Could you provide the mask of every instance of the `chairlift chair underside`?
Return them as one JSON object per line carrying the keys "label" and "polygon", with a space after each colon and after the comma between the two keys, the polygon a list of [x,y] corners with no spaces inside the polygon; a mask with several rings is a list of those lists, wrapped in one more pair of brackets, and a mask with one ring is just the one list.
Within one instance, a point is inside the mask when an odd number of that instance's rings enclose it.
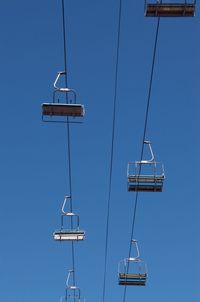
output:
{"label": "chairlift chair underside", "polygon": [[43,116],[71,116],[75,117],[75,116],[79,117],[83,117],[85,112],[84,107],[83,105],[79,104],[74,104],[56,103],[43,103],[42,106],[42,112]]}
{"label": "chairlift chair underside", "polygon": [[84,231],[76,230],[58,230],[53,233],[54,240],[62,241],[71,240],[79,241],[80,240],[84,240],[85,238],[85,233]]}
{"label": "chairlift chair underside", "polygon": [[195,13],[195,6],[194,4],[180,3],[157,3],[153,4],[148,3],[150,4],[146,4],[145,11],[145,16],[150,17],[193,17]]}
{"label": "chairlift chair underside", "polygon": [[162,192],[164,177],[164,175],[129,175],[128,178],[128,191],[135,191],[142,192],[140,191],[149,192]]}
{"label": "chairlift chair underside", "polygon": [[146,273],[140,274],[133,274],[119,273],[119,285],[126,285],[141,286],[145,286],[147,277],[147,275]]}

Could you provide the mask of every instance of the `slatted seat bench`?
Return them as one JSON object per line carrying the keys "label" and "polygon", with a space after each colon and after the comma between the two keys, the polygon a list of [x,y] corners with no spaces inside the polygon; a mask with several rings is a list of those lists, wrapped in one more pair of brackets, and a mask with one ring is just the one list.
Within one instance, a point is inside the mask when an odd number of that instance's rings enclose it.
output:
{"label": "slatted seat bench", "polygon": [[80,240],[84,240],[85,236],[85,232],[84,231],[76,230],[56,230],[53,234],[54,240],[62,241],[71,240],[79,241]]}
{"label": "slatted seat bench", "polygon": [[145,16],[150,17],[193,17],[195,13],[195,6],[194,4],[180,3],[157,3],[153,4],[151,3],[147,3],[145,7]]}
{"label": "slatted seat bench", "polygon": [[85,112],[84,107],[83,105],[79,104],[72,104],[54,103],[43,103],[42,106],[42,115],[45,116],[64,116],[83,117]]}
{"label": "slatted seat bench", "polygon": [[147,274],[146,273],[142,274],[133,274],[119,273],[119,285],[139,285],[144,286],[146,282],[147,276]]}

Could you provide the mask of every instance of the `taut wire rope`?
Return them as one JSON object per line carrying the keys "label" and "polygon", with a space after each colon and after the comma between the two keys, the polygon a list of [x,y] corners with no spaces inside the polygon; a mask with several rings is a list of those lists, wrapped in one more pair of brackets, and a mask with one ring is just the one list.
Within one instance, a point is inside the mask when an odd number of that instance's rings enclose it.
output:
{"label": "taut wire rope", "polygon": [[118,81],[118,76],[119,56],[120,42],[121,24],[122,4],[122,0],[119,0],[118,24],[117,35],[116,57],[115,71],[114,86],[113,109],[112,128],[111,144],[110,153],[109,178],[108,196],[107,203],[107,210],[106,227],[105,246],[104,261],[104,265],[103,286],[103,302],[105,301],[106,284],[107,264],[108,249],[109,229],[110,210],[111,198],[112,177],[113,173],[113,165],[114,145],[115,136],[116,112],[117,95]]}
{"label": "taut wire rope", "polygon": [[[156,31],[155,38],[153,53],[151,69],[149,85],[148,92],[147,102],[145,116],[144,124],[144,128],[142,142],[141,153],[140,160],[141,162],[143,158],[144,148],[144,142],[146,138],[146,135],[148,123],[149,112],[151,97],[152,86],[153,80],[154,71],[156,55],[157,46],[158,42],[158,38],[160,23],[160,16],[157,21]],[[137,190],[135,197],[135,201],[133,210],[131,232],[129,248],[128,258],[130,258],[131,254],[132,241],[134,233],[135,227],[136,215],[137,211],[138,199],[139,192]],[[125,302],[126,298],[126,292],[127,286],[125,285],[124,289],[123,298],[123,302]],[[140,164],[139,171],[139,176],[141,172],[141,166]],[[127,272],[129,268],[130,267],[127,267]]]}
{"label": "taut wire rope", "polygon": [[[69,119],[67,116],[67,143],[68,163],[68,174],[69,184],[70,204],[70,209],[71,213],[73,211],[72,198],[72,176],[71,169],[72,171],[71,164],[71,149],[70,130],[70,126]],[[61,0],[62,14],[62,20],[63,40],[63,50],[64,62],[65,80],[65,84],[67,88],[68,86],[67,67],[67,55],[66,30],[65,13],[65,9],[64,0]],[[75,285],[75,261],[74,248],[74,244],[72,240],[72,260],[73,280],[73,285]],[[71,217],[71,226],[73,229],[73,224],[72,219]],[[66,101],[68,104],[68,98],[66,93]]]}

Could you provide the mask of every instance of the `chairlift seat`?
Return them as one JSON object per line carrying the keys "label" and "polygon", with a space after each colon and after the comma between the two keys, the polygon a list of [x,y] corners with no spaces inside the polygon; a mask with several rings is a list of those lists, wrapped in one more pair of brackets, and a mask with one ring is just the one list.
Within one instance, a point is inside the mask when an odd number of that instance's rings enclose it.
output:
{"label": "chairlift seat", "polygon": [[64,116],[83,117],[85,113],[84,106],[80,104],[74,104],[56,103],[43,103],[42,106],[42,114],[46,116]]}
{"label": "chairlift seat", "polygon": [[135,192],[162,192],[162,185],[154,184],[150,185],[142,184],[130,184],[129,182],[128,187],[128,191],[130,192],[134,191]]}
{"label": "chairlift seat", "polygon": [[148,192],[162,192],[164,177],[165,179],[164,175],[128,175],[128,191]]}
{"label": "chairlift seat", "polygon": [[150,17],[193,17],[195,13],[195,4],[189,3],[191,4],[185,3],[147,3],[145,7],[145,16]]}
{"label": "chairlift seat", "polygon": [[164,167],[162,163],[155,161],[155,159],[151,145],[150,141],[144,141],[144,144],[148,145],[150,153],[151,153],[151,158],[147,160],[141,159],[143,160],[128,163],[127,171],[128,187],[128,191],[149,192],[161,192],[162,190],[163,184],[165,177],[164,171]]}
{"label": "chairlift seat", "polygon": [[128,273],[119,273],[119,285],[127,285],[144,286],[146,284],[147,274],[145,273],[132,274]]}
{"label": "chairlift seat", "polygon": [[164,175],[129,175],[128,178],[129,182],[137,182],[152,183],[159,182],[157,183],[163,182],[164,178]]}
{"label": "chairlift seat", "polygon": [[54,240],[59,241],[73,240],[77,241],[84,240],[85,238],[85,232],[81,230],[56,230],[53,234]]}

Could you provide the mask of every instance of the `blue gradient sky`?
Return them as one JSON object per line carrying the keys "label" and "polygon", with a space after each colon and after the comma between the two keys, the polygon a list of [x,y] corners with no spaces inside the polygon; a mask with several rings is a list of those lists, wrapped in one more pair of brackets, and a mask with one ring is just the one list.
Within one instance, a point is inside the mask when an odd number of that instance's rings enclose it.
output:
{"label": "blue gradient sky", "polygon": [[[1,26],[0,30],[1,40],[0,52],[1,78],[1,117],[0,121],[1,149],[1,192],[0,231],[1,237],[0,262],[0,300],[6,302],[58,301],[64,293],[67,270],[71,268],[71,247],[66,243],[60,244],[53,241],[52,232],[60,226],[60,211],[64,196],[68,194],[67,147],[66,125],[41,123],[41,103],[52,101],[53,82],[58,71],[63,70],[62,26],[60,1],[47,0],[23,1],[2,1],[0,14]],[[200,252],[199,235],[200,222],[199,217],[199,156],[200,152],[199,133],[199,90],[200,50],[199,33],[199,2],[195,18],[161,19],[147,135],[152,142],[157,159],[165,164],[166,176],[163,193],[140,193],[136,220],[135,237],[139,242],[141,257],[147,262],[149,275],[147,286],[141,288],[128,287],[126,301],[171,301],[194,302],[200,299],[198,273],[200,269],[199,256]],[[84,104],[86,111],[83,125],[71,125],[72,184],[74,211],[80,214],[80,224],[87,234],[85,242],[75,244],[75,262],[77,283],[87,302],[102,302],[102,295],[106,213],[108,190],[115,61],[117,30],[118,0],[84,1],[71,0],[65,2],[67,7],[67,56],[69,86],[78,92],[78,103]],[[156,24],[156,19],[144,17],[142,0],[125,0],[122,6],[122,15],[116,119],[110,225],[108,253],[108,271],[106,285],[106,302],[122,302],[123,288],[117,285],[117,262],[128,255],[132,213],[135,194],[127,192],[126,171],[128,161],[139,160]]]}

